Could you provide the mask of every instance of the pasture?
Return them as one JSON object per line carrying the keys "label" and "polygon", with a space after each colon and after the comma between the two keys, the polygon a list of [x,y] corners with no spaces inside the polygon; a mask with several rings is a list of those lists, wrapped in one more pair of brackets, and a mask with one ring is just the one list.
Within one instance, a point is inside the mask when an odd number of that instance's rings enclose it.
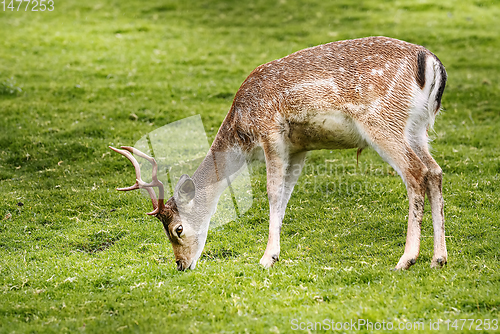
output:
{"label": "pasture", "polygon": [[[408,326],[421,332],[488,332],[500,329],[500,206],[499,202],[500,166],[500,4],[494,1],[476,0],[327,1],[265,0],[242,2],[226,0],[202,1],[70,1],[55,1],[53,11],[25,11],[26,1],[19,10],[0,7],[0,275],[0,333],[54,333],[77,332],[102,333],[266,333],[315,332],[308,323],[322,322],[327,319],[337,322],[366,321]],[[280,260],[270,271],[258,265],[268,238],[268,210],[264,164],[255,164],[252,174],[253,206],[239,218],[210,231],[204,251],[195,271],[177,272],[171,246],[159,221],[144,214],[152,210],[150,201],[136,192],[122,193],[114,189],[134,183],[133,167],[122,157],[109,151],[108,146],[133,145],[139,138],[161,126],[200,113],[209,141],[213,140],[240,84],[255,67],[304,48],[333,41],[376,35],[389,36],[425,46],[442,60],[449,75],[442,110],[431,133],[433,155],[442,168],[448,264],[441,270],[432,270],[432,219],[427,201],[423,220],[421,254],[416,264],[406,271],[391,271],[404,251],[408,210],[407,194],[401,178],[372,150],[364,150],[356,166],[356,150],[311,152],[291,199],[283,223]],[[372,332],[364,326],[358,332]],[[464,324],[460,319],[475,319]]]}

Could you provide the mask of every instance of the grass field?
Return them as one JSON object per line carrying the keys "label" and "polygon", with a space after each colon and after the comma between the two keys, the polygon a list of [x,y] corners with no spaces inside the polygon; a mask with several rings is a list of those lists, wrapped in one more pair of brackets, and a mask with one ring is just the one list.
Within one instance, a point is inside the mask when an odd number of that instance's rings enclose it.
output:
{"label": "grass field", "polygon": [[[414,328],[419,321],[424,323],[419,332],[432,332],[429,322],[439,321],[439,331],[470,332],[484,332],[500,327],[500,207],[499,203],[500,143],[500,4],[495,1],[315,1],[122,1],[56,1],[52,12],[32,12],[0,8],[0,280],[0,333],[78,332],[167,333],[289,333],[301,323],[330,320],[384,322]],[[151,211],[151,202],[138,193],[118,193],[114,188],[133,184],[134,172],[126,159],[111,153],[107,146],[131,145],[152,130],[185,117],[201,114],[209,140],[213,139],[240,84],[256,66],[307,47],[332,41],[380,34],[427,46],[445,64],[449,78],[440,115],[431,134],[434,156],[443,169],[448,264],[443,270],[432,270],[432,225],[428,203],[422,226],[421,257],[409,271],[391,272],[403,252],[408,211],[406,191],[400,178],[371,150],[364,151],[356,168],[356,150],[312,152],[290,202],[282,231],[281,259],[274,268],[265,271],[257,264],[267,244],[268,208],[263,165],[256,165],[252,178],[254,205],[241,218],[210,231],[207,244],[196,271],[177,272],[172,249],[159,221],[144,214]],[[482,319],[472,325],[459,321],[455,319]]]}

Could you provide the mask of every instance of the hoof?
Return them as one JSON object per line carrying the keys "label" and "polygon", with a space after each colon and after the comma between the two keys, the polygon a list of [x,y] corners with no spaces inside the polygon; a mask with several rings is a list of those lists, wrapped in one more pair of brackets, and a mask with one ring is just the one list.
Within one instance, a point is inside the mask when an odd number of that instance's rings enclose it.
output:
{"label": "hoof", "polygon": [[413,257],[408,258],[403,255],[396,266],[393,270],[397,271],[398,270],[406,270],[416,263],[416,259],[417,258]]}
{"label": "hoof", "polygon": [[279,257],[276,253],[275,255],[269,256],[264,255],[261,259],[259,263],[266,269],[271,268],[279,259]]}
{"label": "hoof", "polygon": [[448,263],[446,257],[439,257],[437,258],[433,258],[432,262],[431,263],[431,268],[441,268]]}

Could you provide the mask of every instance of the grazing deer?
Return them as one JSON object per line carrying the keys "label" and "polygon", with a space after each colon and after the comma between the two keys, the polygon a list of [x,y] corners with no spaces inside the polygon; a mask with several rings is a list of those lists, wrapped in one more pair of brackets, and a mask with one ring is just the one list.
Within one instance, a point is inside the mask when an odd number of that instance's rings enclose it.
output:
{"label": "grazing deer", "polygon": [[[117,190],[147,189],[155,210],[150,213],[161,221],[173,246],[178,270],[194,269],[205,245],[210,218],[214,212],[220,195],[241,170],[245,162],[252,160],[258,148],[262,148],[265,156],[267,176],[267,190],[270,209],[269,240],[260,264],[266,268],[271,267],[278,259],[280,251],[280,232],[287,204],[305,161],[307,151],[323,149],[342,149],[371,147],[398,172],[406,185],[409,202],[408,230],[404,252],[395,269],[406,269],[414,264],[419,254],[421,226],[426,193],[430,202],[434,232],[434,254],[431,267],[441,267],[447,262],[442,195],[442,171],[429,152],[427,130],[433,126],[435,116],[439,112],[447,75],[444,67],[437,57],[424,47],[385,37],[371,37],[359,39],[340,41],[305,49],[257,67],[241,85],[208,153],[192,178],[184,174],[176,185],[173,196],[164,203],[163,184],[157,178],[157,167],[154,159],[133,148],[112,149],[124,155],[134,164],[137,183],[131,187]],[[139,165],[131,152],[150,161],[153,165],[153,181],[149,184],[141,180]],[[159,187],[158,201],[152,187]]]}

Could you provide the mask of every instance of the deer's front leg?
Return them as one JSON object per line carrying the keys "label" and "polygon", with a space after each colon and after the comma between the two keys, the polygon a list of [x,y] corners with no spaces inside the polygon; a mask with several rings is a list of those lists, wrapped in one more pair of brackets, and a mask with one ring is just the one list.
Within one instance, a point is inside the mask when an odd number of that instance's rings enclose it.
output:
{"label": "deer's front leg", "polygon": [[285,173],[287,166],[287,160],[272,152],[266,152],[267,187],[268,199],[269,201],[270,213],[269,236],[267,246],[264,254],[259,263],[265,268],[271,268],[279,258],[280,248],[280,234],[283,216],[286,208],[286,204],[283,204],[283,199],[285,187]]}

